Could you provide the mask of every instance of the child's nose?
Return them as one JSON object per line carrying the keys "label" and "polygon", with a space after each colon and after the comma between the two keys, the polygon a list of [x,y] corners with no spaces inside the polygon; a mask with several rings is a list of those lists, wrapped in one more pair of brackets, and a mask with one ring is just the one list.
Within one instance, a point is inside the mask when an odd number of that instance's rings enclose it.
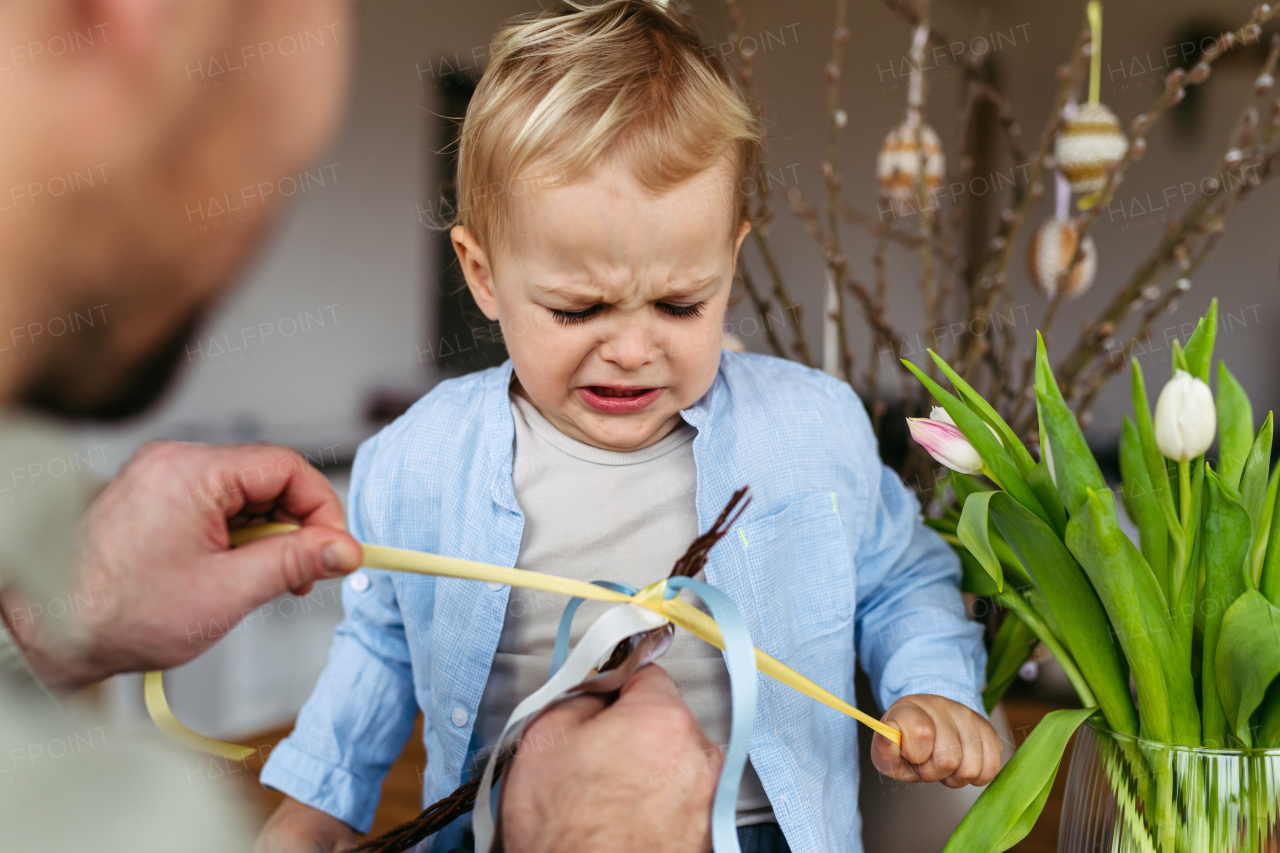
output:
{"label": "child's nose", "polygon": [[640,317],[628,317],[617,323],[600,348],[602,358],[615,364],[625,370],[635,370],[650,362],[657,351],[657,344],[652,339],[646,324]]}

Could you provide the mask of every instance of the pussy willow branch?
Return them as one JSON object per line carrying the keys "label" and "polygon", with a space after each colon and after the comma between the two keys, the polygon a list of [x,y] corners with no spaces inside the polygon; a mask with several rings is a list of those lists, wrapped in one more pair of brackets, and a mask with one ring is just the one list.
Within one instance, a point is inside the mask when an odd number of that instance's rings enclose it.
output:
{"label": "pussy willow branch", "polygon": [[[927,34],[917,62],[920,67],[920,101],[918,105],[920,119],[913,129],[916,157],[915,182],[918,218],[918,232],[921,238],[920,257],[921,270],[920,287],[924,301],[926,327],[924,331],[927,338],[931,331],[938,328],[939,298],[935,274],[932,246],[933,228],[932,206],[929,202],[926,184],[926,166],[928,159],[923,133],[925,125],[923,114],[927,103],[928,87],[922,70],[929,41]],[[916,26],[928,28],[929,0],[920,0]],[[937,365],[930,359],[926,364],[926,369],[934,379],[938,378]]]}
{"label": "pussy willow branch", "polygon": [[757,288],[751,275],[745,264],[739,263],[737,271],[745,290],[752,302],[757,314],[761,317],[767,340],[775,355],[782,358],[786,358],[787,354],[784,346],[773,327],[771,320],[772,301],[766,296],[762,295]]}
{"label": "pussy willow branch", "polygon": [[[840,215],[842,221],[859,226],[871,236],[900,246],[910,251],[918,251],[925,240],[917,231],[902,231],[893,229],[891,223],[879,220],[863,211],[853,208],[847,203],[841,202]],[[931,235],[935,257],[940,258],[950,265],[956,265],[960,260],[958,251],[946,240]]]}
{"label": "pussy willow branch", "polygon": [[[924,21],[927,12],[928,2],[923,2],[918,6],[908,0],[885,0],[885,4],[889,9],[909,23],[913,29]],[[929,41],[936,44],[949,45],[951,41],[946,34],[939,31],[930,26]],[[964,51],[967,52],[967,45]]]}
{"label": "pussy willow branch", "polygon": [[[1086,325],[1078,341],[1055,372],[1067,398],[1074,394],[1076,380],[1082,371],[1100,355],[1100,343],[1106,336],[1099,333],[1108,324],[1113,329],[1126,320],[1134,310],[1134,303],[1156,272],[1164,272],[1175,248],[1194,225],[1189,214],[1174,234],[1166,236],[1157,251],[1129,281],[1126,285],[1119,289],[1097,318]],[[1256,42],[1261,24],[1276,16],[1276,10],[1261,5],[1254,12],[1249,22],[1237,30],[1223,34],[1205,53],[1201,61],[1207,71],[1208,66],[1227,50],[1237,45]],[[1208,74],[1201,75],[1194,73],[1186,78],[1186,86],[1201,82]],[[1154,121],[1154,116],[1140,129],[1143,135]],[[1200,211],[1201,215],[1209,205],[1205,205]],[[1109,196],[1099,204],[1110,200]]]}
{"label": "pussy willow branch", "polygon": [[[756,167],[756,204],[749,212],[753,242],[760,254],[772,283],[774,297],[782,304],[783,312],[788,318],[792,335],[791,349],[801,362],[811,368],[814,364],[802,323],[802,306],[792,299],[768,241],[768,226],[773,217],[769,202],[771,190],[767,177],[764,149],[767,144],[767,131]],[[758,99],[753,77],[754,52],[742,50],[742,28],[746,17],[737,0],[725,0],[729,14],[731,30],[729,36],[738,65],[738,75],[747,104],[758,118],[763,119],[764,111]]]}
{"label": "pussy willow branch", "polygon": [[[1238,181],[1234,189],[1221,195],[1204,196],[1193,222],[1188,222],[1189,229],[1175,232],[1180,236],[1166,266],[1179,263],[1179,280],[1162,295],[1155,298],[1144,312],[1140,326],[1117,351],[1111,338],[1112,329],[1104,325],[1100,330],[1109,360],[1102,362],[1098,356],[1090,363],[1098,365],[1075,384],[1083,386],[1077,411],[1086,415],[1106,381],[1124,369],[1128,362],[1125,355],[1150,338],[1151,326],[1158,317],[1174,309],[1177,299],[1189,290],[1190,278],[1216,245],[1225,231],[1226,220],[1237,204],[1274,174],[1276,161],[1280,154],[1280,102],[1273,103],[1271,119],[1261,139],[1255,139],[1257,109],[1273,87],[1273,74],[1280,59],[1280,34],[1272,38],[1269,52],[1249,100],[1235,124],[1217,173],[1224,176],[1229,186],[1233,175]],[[1147,293],[1155,288],[1155,284],[1146,284],[1130,309],[1136,311]],[[1247,147],[1251,152],[1247,157],[1239,150]],[[1196,248],[1193,256],[1187,252],[1188,246]],[[1237,153],[1242,158],[1231,167]],[[1164,274],[1152,272],[1152,279]]]}
{"label": "pussy willow branch", "polygon": [[[997,234],[992,240],[991,251],[978,278],[976,300],[969,312],[973,322],[980,320],[989,326],[991,312],[1007,283],[1007,268],[1015,246],[1018,234],[1032,203],[1043,195],[1044,162],[1052,151],[1062,119],[1062,111],[1083,73],[1085,56],[1084,47],[1089,42],[1089,30],[1085,27],[1078,37],[1068,63],[1059,70],[1059,85],[1036,154],[1031,158],[1028,179],[1029,190],[1019,201],[1008,217],[1003,218]],[[972,380],[974,370],[988,342],[967,332],[962,338],[958,354],[962,361],[961,373],[968,380]]]}
{"label": "pussy willow branch", "polygon": [[847,261],[841,249],[839,233],[839,200],[842,178],[837,169],[841,122],[838,117],[843,115],[840,110],[840,86],[843,63],[843,50],[851,35],[847,27],[847,0],[836,0],[836,11],[832,42],[832,58],[825,70],[827,82],[827,159],[821,167],[827,191],[827,229],[829,244],[826,260],[835,292],[835,302],[830,319],[835,323],[839,349],[841,374],[848,382],[853,383],[853,355],[846,329],[844,306],[844,280],[847,273]]}

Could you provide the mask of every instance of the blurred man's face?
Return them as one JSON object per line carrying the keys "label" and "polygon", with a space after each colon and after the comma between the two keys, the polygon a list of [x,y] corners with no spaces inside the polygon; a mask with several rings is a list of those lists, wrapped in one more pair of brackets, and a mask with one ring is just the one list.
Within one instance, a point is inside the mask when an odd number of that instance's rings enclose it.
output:
{"label": "blurred man's face", "polygon": [[[203,314],[228,288],[300,182],[316,178],[316,163],[338,125],[346,86],[349,55],[355,39],[348,0],[188,1],[141,4],[146,22],[110,19],[72,22],[82,32],[102,22],[103,49],[47,67],[84,78],[85,105],[69,124],[83,132],[60,141],[45,171],[52,175],[104,163],[99,184],[32,210],[47,244],[45,268],[58,267],[59,311],[100,309],[104,322],[63,337],[24,341],[36,374],[25,395],[31,403],[60,414],[115,419],[140,412],[161,394]],[[38,115],[43,105],[29,102],[21,108]]]}

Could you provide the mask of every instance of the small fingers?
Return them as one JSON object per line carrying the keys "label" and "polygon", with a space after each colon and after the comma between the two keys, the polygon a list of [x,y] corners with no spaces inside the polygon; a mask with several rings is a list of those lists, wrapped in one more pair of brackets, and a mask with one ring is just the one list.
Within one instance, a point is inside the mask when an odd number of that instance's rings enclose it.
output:
{"label": "small fingers", "polygon": [[983,734],[984,750],[982,771],[972,784],[983,786],[991,782],[1001,769],[1001,762],[1003,747],[1003,743],[994,728],[987,726]]}
{"label": "small fingers", "polygon": [[[871,756],[873,764],[882,775],[898,781],[914,782],[920,779],[915,767],[903,758],[899,746],[882,735],[878,733],[873,736],[871,747]],[[888,724],[897,727],[892,722]]]}
{"label": "small fingers", "polygon": [[948,779],[960,769],[964,756],[964,747],[954,722],[945,717],[940,720],[934,720],[932,751],[926,761],[918,762],[921,779],[926,782],[938,781]]}
{"label": "small fingers", "polygon": [[961,732],[958,741],[961,752],[959,765],[950,776],[943,780],[943,784],[952,788],[958,788],[975,783],[982,773],[985,765],[986,744],[980,732],[972,729],[965,733]]}

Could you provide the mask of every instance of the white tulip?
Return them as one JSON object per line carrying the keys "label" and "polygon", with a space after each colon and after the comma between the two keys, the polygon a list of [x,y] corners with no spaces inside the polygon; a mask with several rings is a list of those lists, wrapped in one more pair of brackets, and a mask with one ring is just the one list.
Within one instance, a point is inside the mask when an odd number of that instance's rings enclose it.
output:
{"label": "white tulip", "polygon": [[1161,455],[1177,462],[1187,462],[1204,454],[1212,443],[1216,430],[1216,409],[1212,392],[1206,383],[1180,368],[1161,391],[1155,408],[1155,440]]}

